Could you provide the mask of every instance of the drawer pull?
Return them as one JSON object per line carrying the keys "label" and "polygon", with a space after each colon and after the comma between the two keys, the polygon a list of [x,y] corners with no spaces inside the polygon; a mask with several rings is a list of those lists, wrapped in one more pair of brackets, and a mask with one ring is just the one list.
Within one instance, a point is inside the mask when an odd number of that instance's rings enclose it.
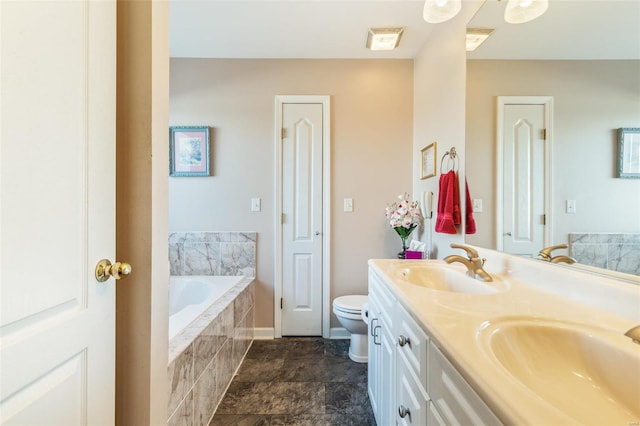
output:
{"label": "drawer pull", "polygon": [[402,335],[400,335],[398,339],[398,344],[402,347],[403,347],[408,344],[410,345],[410,340],[409,338]]}
{"label": "drawer pull", "polygon": [[370,322],[370,334],[372,337],[374,336],[375,324],[378,320],[377,318],[372,318]]}
{"label": "drawer pull", "polygon": [[373,334],[374,340],[374,344],[377,345],[381,345],[381,342],[377,341],[376,339],[378,336],[377,329],[381,329],[381,327],[382,326],[378,325],[374,328],[374,336]]}
{"label": "drawer pull", "polygon": [[410,416],[410,410],[406,407],[402,405],[400,405],[398,409],[398,414],[401,418],[405,418],[407,415]]}

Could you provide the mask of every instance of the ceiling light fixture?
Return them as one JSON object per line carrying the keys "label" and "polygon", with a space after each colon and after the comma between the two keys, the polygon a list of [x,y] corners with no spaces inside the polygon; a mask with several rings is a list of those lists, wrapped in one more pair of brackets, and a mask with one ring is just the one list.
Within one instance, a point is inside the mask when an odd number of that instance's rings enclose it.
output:
{"label": "ceiling light fixture", "polygon": [[473,51],[489,37],[494,31],[494,29],[486,28],[468,28],[466,32],[466,51]]}
{"label": "ceiling light fixture", "polygon": [[405,27],[396,27],[394,28],[370,28],[368,32],[366,47],[371,50],[393,50],[398,46]]}
{"label": "ceiling light fixture", "polygon": [[461,0],[426,0],[423,11],[423,17],[426,22],[431,23],[439,23],[444,22],[456,16],[461,9]]}
{"label": "ceiling light fixture", "polygon": [[504,16],[505,21],[509,23],[516,24],[528,22],[541,16],[549,8],[548,0],[508,0]]}

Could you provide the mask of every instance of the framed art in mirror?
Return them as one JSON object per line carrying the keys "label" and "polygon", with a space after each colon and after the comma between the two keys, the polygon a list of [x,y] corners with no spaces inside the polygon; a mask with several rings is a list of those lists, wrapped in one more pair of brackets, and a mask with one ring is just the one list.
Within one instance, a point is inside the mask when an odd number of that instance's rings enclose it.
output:
{"label": "framed art in mirror", "polygon": [[640,178],[640,128],[620,128],[618,131],[618,177],[623,178]]}
{"label": "framed art in mirror", "polygon": [[170,176],[210,176],[209,134],[209,126],[174,126],[170,128],[170,152],[169,156],[170,164]]}
{"label": "framed art in mirror", "polygon": [[433,142],[421,150],[421,156],[420,179],[426,179],[432,177],[436,175],[436,149],[437,143]]}

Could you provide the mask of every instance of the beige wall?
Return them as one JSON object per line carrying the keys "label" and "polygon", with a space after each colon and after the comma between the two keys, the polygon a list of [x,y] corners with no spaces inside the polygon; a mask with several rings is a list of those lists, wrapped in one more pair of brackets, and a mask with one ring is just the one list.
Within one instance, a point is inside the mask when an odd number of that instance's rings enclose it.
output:
{"label": "beige wall", "polygon": [[168,223],[167,219],[168,191],[166,178],[168,155],[166,147],[169,99],[169,6],[166,2],[117,1],[117,52],[116,207],[116,259],[132,263],[132,275],[116,284],[116,425],[166,425],[168,397],[167,365],[168,361]]}
{"label": "beige wall", "polygon": [[[212,176],[205,178],[169,178],[169,209],[170,231],[257,231],[256,327],[273,327],[275,145],[274,132],[276,95],[331,95],[331,299],[343,294],[367,294],[367,262],[368,258],[393,257],[400,247],[400,240],[389,227],[384,216],[384,208],[402,192],[411,190],[412,181],[413,87],[413,60],[233,60],[172,58],[171,63],[170,125],[208,125],[212,127]],[[262,212],[250,212],[251,197],[262,197]],[[353,213],[343,213],[343,198],[353,198]],[[333,318],[331,326],[339,326]]]}
{"label": "beige wall", "polygon": [[[467,148],[466,169],[473,198],[483,198],[484,212],[475,214],[478,233],[467,238],[467,242],[476,245],[495,248],[495,150],[496,96],[548,95],[554,97],[554,130],[552,175],[553,211],[553,244],[566,243],[568,232],[640,232],[640,179],[616,179],[617,161],[616,129],[622,127],[640,127],[640,61],[504,61],[468,60],[467,75]],[[577,214],[565,214],[565,203],[567,199],[577,200]]]}
{"label": "beige wall", "polygon": [[[460,188],[464,188],[465,130],[465,78],[466,73],[465,32],[466,22],[481,4],[466,2],[462,11],[454,20],[441,27],[430,36],[427,43],[415,59],[414,112],[413,175],[413,186],[414,198],[419,199],[422,191],[430,191],[434,193],[434,210],[433,219],[425,221],[425,227],[416,234],[420,240],[426,242],[432,241],[432,249],[431,258],[440,258],[461,251],[450,247],[451,242],[464,243],[464,224],[459,227],[457,234],[447,234],[435,233],[436,211],[438,196],[438,182],[441,171],[440,167],[441,159],[444,153],[455,147],[460,160],[459,175]],[[434,141],[437,143],[436,168],[436,176],[421,181],[420,176],[421,149]],[[464,195],[460,200],[462,209],[464,204]]]}

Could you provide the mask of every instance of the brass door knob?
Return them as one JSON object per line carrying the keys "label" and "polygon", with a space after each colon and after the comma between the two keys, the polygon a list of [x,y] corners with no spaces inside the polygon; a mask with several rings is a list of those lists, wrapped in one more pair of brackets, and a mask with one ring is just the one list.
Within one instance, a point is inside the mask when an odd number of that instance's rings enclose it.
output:
{"label": "brass door knob", "polygon": [[107,259],[103,259],[98,262],[95,271],[95,276],[98,282],[103,282],[108,281],[109,277],[113,277],[117,280],[125,278],[132,272],[132,268],[130,264],[122,262],[117,262],[113,264]]}

